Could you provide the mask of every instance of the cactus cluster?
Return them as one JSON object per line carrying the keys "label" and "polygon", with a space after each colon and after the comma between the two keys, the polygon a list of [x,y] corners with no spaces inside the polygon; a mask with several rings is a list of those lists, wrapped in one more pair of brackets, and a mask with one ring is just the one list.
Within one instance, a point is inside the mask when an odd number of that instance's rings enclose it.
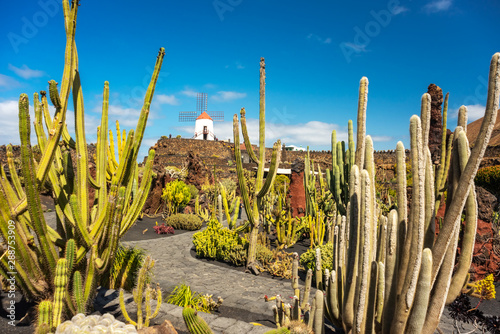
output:
{"label": "cactus cluster", "polygon": [[[16,284],[26,298],[38,301],[45,299],[53,303],[52,312],[52,323],[44,321],[51,331],[65,316],[85,311],[92,300],[96,285],[102,275],[108,271],[114,257],[119,239],[134,223],[142,208],[151,185],[154,151],[150,151],[140,183],[138,177],[137,158],[144,133],[155,86],[165,53],[163,47],[159,52],[136,129],[129,132],[125,142],[119,141],[119,160],[114,162],[114,149],[108,138],[109,84],[105,82],[101,123],[97,130],[96,178],[91,177],[85,136],[83,99],[75,40],[75,35],[78,1],[62,0],[66,34],[65,64],[60,89],[54,80],[49,81],[49,96],[56,112],[51,118],[46,92],[34,93],[35,129],[38,145],[43,154],[38,162],[34,161],[30,138],[31,127],[28,95],[22,94],[19,100],[19,130],[21,142],[21,153],[23,186],[10,158],[9,167],[12,183],[7,180],[2,166],[0,182],[0,232],[4,240],[16,240],[16,261],[10,263],[6,255],[0,257],[0,274],[6,278],[9,272],[15,272]],[[55,229],[47,225],[40,201],[40,188],[48,179],[53,192],[57,224]],[[69,135],[66,124],[66,116],[71,90],[73,94],[75,121],[75,140]],[[95,191],[94,202],[89,204],[89,191],[92,187]],[[77,158],[75,171],[73,167],[72,151]],[[9,221],[15,222],[15,229],[8,230]],[[48,309],[44,306],[40,309],[46,314]],[[2,249],[0,253],[5,254],[9,249]],[[12,149],[9,145],[8,149],[10,157]]]}
{"label": "cactus cluster", "polygon": [[[136,287],[133,291],[133,299],[137,306],[137,321],[133,321],[126,310],[124,298],[124,290],[120,288],[119,301],[121,311],[126,321],[139,329],[149,327],[150,320],[155,318],[158,314],[162,303],[162,294],[161,290],[157,285],[156,289],[152,289],[148,283],[146,283],[148,274],[154,267],[154,260],[147,256],[138,274]],[[155,294],[157,301],[155,311],[152,313],[151,300]],[[146,313],[143,320],[143,298],[145,298],[144,302]]]}
{"label": "cactus cluster", "polygon": [[328,188],[334,199],[336,206],[336,212],[341,215],[345,215],[349,199],[349,177],[351,168],[354,163],[355,153],[353,135],[353,125],[351,120],[348,121],[348,147],[346,151],[344,141],[338,142],[336,138],[336,130],[332,131],[331,141],[332,159],[332,170],[326,169],[326,181]]}
{"label": "cactus cluster", "polygon": [[[476,226],[477,210],[473,180],[489,140],[498,110],[500,90],[500,53],[493,55],[491,62],[486,110],[478,139],[471,151],[465,134],[464,123],[466,108],[461,108],[461,115],[453,136],[449,158],[446,158],[435,176],[427,143],[430,113],[430,95],[424,94],[422,98],[421,118],[415,115],[410,119],[411,159],[413,179],[411,208],[408,213],[406,199],[405,155],[403,145],[400,141],[397,146],[397,158],[398,206],[387,217],[382,215],[376,204],[374,192],[373,145],[370,137],[358,132],[358,139],[363,138],[364,144],[358,144],[355,163],[350,171],[349,184],[349,201],[345,219],[338,219],[335,227],[333,271],[326,271],[324,283],[318,286],[325,299],[323,312],[330,321],[348,333],[434,333],[439,321],[445,304],[454,300],[460,293],[467,279],[467,272],[470,266]],[[446,176],[446,160],[450,160],[448,178],[446,211],[443,225],[438,236],[434,237],[433,229],[435,218],[437,184],[444,184],[435,180]],[[463,233],[461,255],[455,267],[455,259],[462,211],[465,207],[465,225]],[[367,80],[362,78],[360,88],[360,104],[366,100]],[[314,322],[315,333],[322,333],[323,326]],[[365,115],[358,115],[358,121],[367,119]]]}
{"label": "cactus cluster", "polygon": [[[234,195],[235,190],[234,189],[230,195],[223,183],[219,182],[220,197],[219,198],[221,202],[220,208],[222,206],[223,210],[219,209],[220,210],[220,214],[224,213],[225,214],[229,229],[234,229],[240,212],[240,207],[241,197]],[[232,198],[231,202],[228,202],[228,198]],[[231,219],[231,213],[233,213],[233,217]],[[222,220],[219,221],[222,223]]]}

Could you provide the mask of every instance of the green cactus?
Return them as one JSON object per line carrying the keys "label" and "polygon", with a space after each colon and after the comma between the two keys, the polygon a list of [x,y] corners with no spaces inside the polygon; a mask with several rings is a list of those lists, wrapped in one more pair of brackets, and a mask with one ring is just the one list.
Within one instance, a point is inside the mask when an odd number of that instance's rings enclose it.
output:
{"label": "green cactus", "polygon": [[81,313],[85,314],[86,312],[86,303],[84,302],[83,295],[83,288],[82,279],[81,275],[79,271],[75,271],[73,277],[73,293],[74,301],[76,305],[76,309],[77,313]]}
{"label": "green cactus", "polygon": [[353,135],[353,125],[351,119],[348,122],[348,147],[345,152],[345,142],[337,142],[336,137],[336,130],[332,131],[331,143],[332,153],[332,170],[327,169],[326,174],[327,184],[329,189],[333,196],[336,206],[336,213],[342,215],[346,215],[347,206],[349,201],[349,177],[351,168],[354,163],[355,153]]}
{"label": "green cactus", "polygon": [[[264,58],[261,58],[260,65],[260,97],[259,104],[260,108],[259,119],[259,158],[256,157],[249,139],[246,124],[245,108],[240,109],[242,130],[244,138],[245,147],[252,160],[258,164],[257,176],[253,195],[249,193],[246,186],[241,156],[238,120],[237,113],[233,118],[233,128],[235,157],[239,186],[245,210],[250,221],[251,229],[249,236],[249,243],[247,261],[247,267],[252,267],[255,261],[256,255],[257,240],[261,221],[260,212],[263,212],[263,200],[265,196],[270,190],[276,176],[281,156],[281,141],[279,140],[274,144],[269,173],[264,180],[265,154],[265,67]],[[253,199],[251,203],[250,198]]]}
{"label": "green cactus", "polygon": [[209,334],[213,333],[205,321],[198,315],[196,310],[189,306],[184,307],[182,314],[184,321],[188,329],[191,334]]}
{"label": "green cactus", "polygon": [[[161,290],[157,285],[156,290],[152,289],[146,282],[149,273],[154,267],[154,261],[148,256],[144,261],[138,275],[136,287],[133,291],[133,295],[134,301],[137,305],[137,321],[133,321],[126,310],[124,298],[124,290],[120,289],[119,301],[121,310],[127,322],[134,325],[139,329],[149,327],[150,320],[155,318],[158,314],[162,303],[162,295]],[[151,305],[151,299],[153,294],[153,290],[156,294],[157,302],[155,311],[152,314]],[[145,306],[146,314],[143,320],[143,299],[145,296]]]}
{"label": "green cactus", "polygon": [[[0,256],[0,273],[4,275],[15,270],[17,287],[28,299],[39,301],[46,299],[54,302],[52,323],[47,325],[51,330],[68,315],[87,309],[93,299],[96,284],[109,269],[114,257],[119,239],[132,225],[139,215],[151,186],[154,151],[150,151],[140,183],[136,161],[147,121],[155,86],[164,57],[164,49],[160,49],[136,130],[130,132],[127,139],[121,137],[119,162],[111,166],[107,159],[114,155],[108,140],[108,126],[109,84],[105,82],[102,117],[98,132],[96,158],[96,180],[90,176],[84,125],[84,114],[82,88],[80,84],[75,35],[78,1],[62,0],[66,34],[65,60],[62,80],[60,86],[52,79],[49,83],[49,98],[55,109],[55,115],[50,115],[46,91],[34,95],[35,119],[34,125],[37,141],[42,154],[38,163],[34,161],[30,138],[31,127],[28,96],[22,93],[19,102],[19,130],[21,142],[21,160],[24,188],[21,187],[20,178],[14,166],[11,147],[7,149],[8,163],[12,184],[4,177],[0,182],[0,232],[3,239],[8,240],[9,236],[8,221],[14,221],[16,225],[14,233],[17,248],[15,268],[10,268],[7,256]],[[53,193],[57,224],[55,230],[46,224],[40,204],[40,187],[46,182],[50,182]],[[70,137],[66,125],[66,116],[71,90],[73,94],[73,109],[75,113],[75,139]],[[89,205],[89,188],[95,189],[95,201]],[[71,159],[71,152],[79,157],[74,171]]]}
{"label": "green cactus", "polygon": [[306,216],[316,217],[317,198],[316,179],[314,168],[314,163],[310,160],[309,148],[308,146],[304,162],[304,185],[306,201]]}
{"label": "green cactus", "polygon": [[67,263],[66,259],[59,259],[57,263],[56,271],[56,275],[54,279],[54,284],[55,288],[53,306],[52,324],[55,329],[61,322],[63,308],[63,304],[65,297],[67,289],[68,277],[68,272]]}
{"label": "green cactus", "polygon": [[42,300],[38,305],[38,319],[37,323],[36,332],[38,334],[42,334],[49,333],[52,327],[52,317],[53,303],[49,300]]}

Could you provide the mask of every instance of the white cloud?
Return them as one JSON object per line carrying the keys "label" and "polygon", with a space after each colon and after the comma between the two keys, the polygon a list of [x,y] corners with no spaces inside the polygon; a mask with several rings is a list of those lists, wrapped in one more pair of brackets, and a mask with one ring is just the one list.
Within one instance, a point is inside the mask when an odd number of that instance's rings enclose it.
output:
{"label": "white cloud", "polygon": [[331,37],[323,38],[315,34],[311,33],[307,36],[307,39],[316,41],[323,44],[330,44],[332,41]]}
{"label": "white cloud", "polygon": [[395,6],[392,11],[393,16],[394,15],[398,15],[409,10],[407,7],[401,6]]}
{"label": "white cloud", "polygon": [[179,100],[173,95],[172,95],[159,94],[154,97],[154,101],[155,101],[161,104],[177,105],[179,104]]}
{"label": "white cloud", "polygon": [[213,101],[223,102],[232,101],[234,100],[243,98],[247,96],[247,95],[248,94],[244,93],[229,91],[218,91],[216,95],[212,96]]}
{"label": "white cloud", "polygon": [[[11,143],[16,145],[20,144],[19,131],[19,118],[18,101],[14,100],[0,101],[0,127],[2,130],[0,133],[0,145]],[[97,127],[100,123],[100,119],[90,114],[85,114],[85,131],[87,142],[96,142],[97,136]],[[70,135],[74,137],[74,113],[72,110],[68,110],[66,116],[66,122]],[[36,144],[36,134],[33,126],[31,126],[31,140],[32,144]],[[35,119],[33,106],[30,104],[30,120],[32,125]],[[49,111],[52,117],[55,111],[53,106],[49,106]],[[45,134],[49,133],[44,126]],[[43,123],[45,127],[45,122],[43,122]]]}
{"label": "white cloud", "polygon": [[7,89],[19,86],[19,82],[18,81],[11,77],[6,75],[0,74],[0,88],[6,87]]}
{"label": "white cloud", "polygon": [[423,8],[427,13],[435,13],[448,10],[452,5],[453,1],[454,0],[433,0],[425,5]]}
{"label": "white cloud", "polygon": [[[10,101],[4,101],[0,102],[0,115],[3,117],[0,117],[0,127],[2,130],[0,133],[0,144],[6,144],[10,143],[15,144],[20,144],[19,133],[18,103],[18,101],[12,100]],[[31,119],[34,119],[32,112],[31,114]]]}
{"label": "white cloud", "polygon": [[371,137],[374,143],[375,142],[387,142],[393,140],[394,138],[390,136],[371,136]]}
{"label": "white cloud", "polygon": [[30,69],[27,65],[24,64],[21,68],[19,68],[11,64],[8,65],[9,70],[13,71],[17,75],[25,79],[35,78],[44,76],[45,74],[43,71]]}
{"label": "white cloud", "polygon": [[184,89],[186,90],[181,91],[181,95],[182,94],[189,97],[197,97],[197,92],[189,88]]}
{"label": "white cloud", "polygon": [[[485,106],[478,104],[474,104],[476,105],[470,105],[466,106],[467,108],[468,123],[472,122],[484,116],[486,108]],[[458,116],[458,109],[456,112],[457,118]]]}
{"label": "white cloud", "polygon": [[[132,108],[125,108],[121,106],[117,105],[110,105],[108,110],[110,126],[118,120],[120,124],[120,128],[122,129],[126,128],[128,133],[128,129],[135,129],[136,126],[139,119],[140,114],[140,110]],[[151,125],[149,121],[150,117],[148,119],[148,126]]]}

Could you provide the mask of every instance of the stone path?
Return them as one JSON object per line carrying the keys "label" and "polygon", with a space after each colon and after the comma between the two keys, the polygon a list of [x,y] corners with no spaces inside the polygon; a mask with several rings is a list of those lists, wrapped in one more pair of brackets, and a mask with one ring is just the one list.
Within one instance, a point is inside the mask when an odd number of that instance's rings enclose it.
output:
{"label": "stone path", "polygon": [[220,295],[224,300],[223,305],[243,309],[253,313],[273,315],[271,308],[274,303],[265,303],[264,295],[272,296],[278,294],[285,296],[293,296],[292,283],[266,277],[256,276],[225,268],[193,258],[190,252],[193,245],[191,236],[196,232],[190,232],[166,238],[158,238],[153,241],[149,240],[142,241],[124,242],[124,245],[136,246],[145,249],[155,261],[155,281],[159,283],[163,290],[171,292],[175,286],[184,283],[190,286],[192,290],[202,293],[213,294],[214,300]]}

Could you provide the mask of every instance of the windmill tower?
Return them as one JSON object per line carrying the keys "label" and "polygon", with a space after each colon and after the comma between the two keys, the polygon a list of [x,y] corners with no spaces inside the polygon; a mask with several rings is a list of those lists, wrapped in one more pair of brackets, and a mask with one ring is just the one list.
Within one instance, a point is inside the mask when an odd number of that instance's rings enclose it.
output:
{"label": "windmill tower", "polygon": [[221,111],[215,111],[207,112],[207,93],[197,93],[197,111],[181,111],[179,114],[179,122],[190,122],[195,121],[195,129],[193,138],[203,140],[217,140],[214,132],[213,121],[224,121],[224,113]]}

